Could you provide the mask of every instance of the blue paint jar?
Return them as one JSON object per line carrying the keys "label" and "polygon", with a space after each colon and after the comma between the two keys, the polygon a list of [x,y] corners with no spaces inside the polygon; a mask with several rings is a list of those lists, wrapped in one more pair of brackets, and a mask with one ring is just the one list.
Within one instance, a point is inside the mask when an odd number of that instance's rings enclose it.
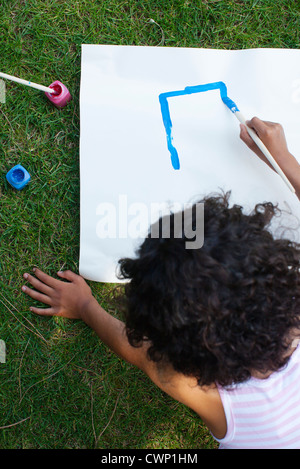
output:
{"label": "blue paint jar", "polygon": [[28,172],[22,165],[19,164],[15,166],[6,174],[6,178],[10,185],[16,189],[19,190],[23,189],[25,186],[30,180],[30,175]]}

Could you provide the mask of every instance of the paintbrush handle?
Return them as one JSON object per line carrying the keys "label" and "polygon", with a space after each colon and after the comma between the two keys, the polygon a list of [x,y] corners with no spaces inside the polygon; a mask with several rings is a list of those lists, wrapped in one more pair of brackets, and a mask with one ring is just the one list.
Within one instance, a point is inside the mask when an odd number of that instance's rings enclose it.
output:
{"label": "paintbrush handle", "polygon": [[297,193],[296,192],[294,188],[274,158],[264,144],[253,130],[247,126],[246,121],[244,117],[240,111],[238,111],[234,113],[237,118],[239,122],[245,125],[248,133],[253,140],[265,156],[273,167],[276,172],[278,173],[289,188],[293,193]]}
{"label": "paintbrush handle", "polygon": [[51,88],[41,85],[28,81],[0,72],[0,77],[19,83],[45,92],[51,93],[55,93],[55,90]]}

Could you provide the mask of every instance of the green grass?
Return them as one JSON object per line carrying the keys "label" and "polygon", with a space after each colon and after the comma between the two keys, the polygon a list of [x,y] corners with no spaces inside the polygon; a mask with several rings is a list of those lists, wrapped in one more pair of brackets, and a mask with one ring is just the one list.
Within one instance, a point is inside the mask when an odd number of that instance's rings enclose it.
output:
{"label": "green grass", "polygon": [[[161,392],[140,372],[115,357],[82,322],[54,318],[40,318],[28,312],[30,301],[21,291],[23,273],[36,265],[52,275],[60,269],[78,270],[79,238],[79,116],[80,54],[81,43],[234,49],[257,47],[299,48],[300,4],[297,0],[199,1],[167,0],[118,1],[114,0],[65,2],[60,0],[6,1],[0,0],[0,39],[1,71],[47,85],[60,78],[70,90],[74,100],[63,110],[55,109],[40,92],[6,81],[6,104],[0,104],[0,236],[0,338],[7,343],[7,359],[5,364],[0,364],[1,394],[0,427],[0,449],[41,448],[45,449],[66,448],[217,448],[205,425],[193,412]],[[17,192],[8,185],[4,175],[16,163],[22,163],[32,175],[32,181],[23,191]],[[95,296],[113,314],[118,314],[110,299],[113,286],[90,283]]]}

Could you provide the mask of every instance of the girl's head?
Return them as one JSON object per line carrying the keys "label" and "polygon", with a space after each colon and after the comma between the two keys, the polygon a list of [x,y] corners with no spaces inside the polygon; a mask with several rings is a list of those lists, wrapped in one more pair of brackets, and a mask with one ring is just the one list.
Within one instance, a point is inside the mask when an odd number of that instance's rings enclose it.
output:
{"label": "girl's head", "polygon": [[300,246],[285,239],[275,239],[268,230],[271,220],[280,211],[272,203],[258,204],[250,215],[243,214],[242,207],[236,205],[229,207],[229,194],[208,197],[201,201],[204,205],[204,245],[199,249],[186,249],[186,238],[171,237],[175,219],[171,215],[171,235],[169,239],[147,237],[139,249],[135,259],[120,259],[120,277],[131,280],[125,285],[125,319],[129,343],[134,346],[149,340],[148,354],[151,360],[170,363],[176,371],[197,378],[199,385],[209,385],[215,383],[226,386],[247,380],[253,371],[262,372],[279,370],[287,361],[287,351],[296,330],[300,330],[300,289],[299,272]]}

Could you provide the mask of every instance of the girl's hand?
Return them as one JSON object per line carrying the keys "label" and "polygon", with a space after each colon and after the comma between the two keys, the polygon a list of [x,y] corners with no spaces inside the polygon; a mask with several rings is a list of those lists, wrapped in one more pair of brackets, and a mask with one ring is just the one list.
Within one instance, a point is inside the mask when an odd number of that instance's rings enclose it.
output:
{"label": "girl's hand", "polygon": [[[285,166],[289,165],[293,157],[289,152],[282,124],[265,121],[263,121],[256,117],[255,117],[248,121],[246,125],[256,132],[261,141],[263,142],[280,167],[284,170]],[[248,133],[245,125],[241,124],[240,127],[240,138],[253,152],[273,169],[273,167],[253,140]]]}
{"label": "girl's hand", "polygon": [[85,310],[90,302],[94,300],[90,288],[82,277],[69,270],[64,272],[58,272],[58,276],[68,281],[57,280],[36,268],[33,270],[36,277],[26,273],[22,276],[34,287],[34,290],[24,285],[21,290],[32,298],[49,306],[49,308],[44,308],[30,307],[31,311],[37,314],[50,316],[54,315],[61,316],[72,319],[82,319]]}
{"label": "girl's hand", "polygon": [[[263,121],[256,117],[255,117],[248,121],[247,122],[247,126],[254,130],[260,139],[265,145],[271,154],[294,187],[298,198],[300,199],[300,166],[297,160],[289,151],[287,145],[283,128],[280,124],[266,121]],[[249,135],[245,125],[241,124],[240,127],[240,139],[273,170],[275,171],[273,167],[266,158],[256,144]]]}

